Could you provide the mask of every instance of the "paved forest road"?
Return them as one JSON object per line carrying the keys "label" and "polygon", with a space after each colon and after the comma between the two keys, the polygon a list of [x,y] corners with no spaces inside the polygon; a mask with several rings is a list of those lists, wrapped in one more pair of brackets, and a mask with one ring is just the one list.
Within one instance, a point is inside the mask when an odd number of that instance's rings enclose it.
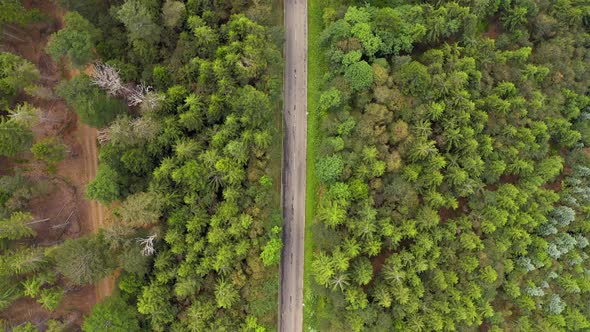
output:
{"label": "paved forest road", "polygon": [[307,114],[307,0],[285,0],[285,20],[286,36],[285,55],[286,61],[284,77],[284,127],[282,188],[284,228],[284,244],[280,269],[279,332],[301,332],[303,328],[303,284],[306,175]]}

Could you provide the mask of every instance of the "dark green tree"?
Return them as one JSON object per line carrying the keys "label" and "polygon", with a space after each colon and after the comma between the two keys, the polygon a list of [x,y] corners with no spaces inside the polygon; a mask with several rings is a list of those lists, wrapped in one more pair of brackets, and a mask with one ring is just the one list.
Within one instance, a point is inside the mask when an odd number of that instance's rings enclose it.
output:
{"label": "dark green tree", "polygon": [[360,61],[350,65],[346,68],[344,76],[354,91],[361,91],[366,90],[372,86],[373,82],[373,71],[370,65],[365,61]]}
{"label": "dark green tree", "polygon": [[106,276],[114,270],[114,261],[107,244],[100,236],[88,236],[86,237],[66,240],[63,244],[58,246],[51,251],[50,255],[55,261],[57,271],[62,274],[74,284],[81,285],[92,283]]}
{"label": "dark green tree", "polygon": [[74,11],[66,14],[64,18],[64,28],[53,34],[50,38],[47,44],[46,49],[55,61],[60,61],[63,57],[67,57],[75,66],[83,66],[90,62],[95,57],[94,50],[97,42],[100,38],[100,31],[96,29],[93,25],[78,13]]}
{"label": "dark green tree", "polygon": [[9,107],[15,96],[25,88],[30,86],[39,79],[39,71],[32,63],[14,54],[6,52],[0,52],[0,108],[4,108]]}
{"label": "dark green tree", "polygon": [[96,86],[92,84],[89,77],[85,75],[79,75],[68,81],[63,81],[57,86],[56,91],[58,95],[65,99],[68,103],[75,111],[83,122],[93,127],[101,128],[106,126],[115,119],[118,115],[127,113],[128,109],[126,103],[121,100],[112,98],[102,91]]}

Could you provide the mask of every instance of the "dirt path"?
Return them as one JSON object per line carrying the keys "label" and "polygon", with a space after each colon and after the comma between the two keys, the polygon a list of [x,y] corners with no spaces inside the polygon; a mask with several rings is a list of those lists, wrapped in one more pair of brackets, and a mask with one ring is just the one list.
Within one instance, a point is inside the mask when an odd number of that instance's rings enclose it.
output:
{"label": "dirt path", "polygon": [[[76,130],[75,135],[77,140],[81,146],[81,152],[84,162],[84,167],[81,171],[85,180],[86,185],[96,177],[98,166],[97,129],[88,126],[78,120],[76,126]],[[97,233],[99,229],[105,227],[105,217],[108,213],[105,206],[94,200],[89,201],[85,200],[88,206],[86,217],[87,226],[91,233]],[[99,302],[106,297],[112,294],[115,284],[115,276],[108,276],[96,283],[95,291],[96,297],[96,302]],[[72,68],[66,73],[69,80],[80,74],[80,70]],[[94,67],[90,64],[84,71],[87,75],[91,75]],[[63,25],[63,14],[60,20]]]}
{"label": "dirt path", "polygon": [[286,0],[285,5],[285,16],[286,38],[285,54],[286,62],[284,78],[284,125],[285,131],[283,145],[283,168],[282,189],[284,228],[283,238],[284,244],[280,269],[279,332],[301,332],[303,328],[303,280],[304,258],[305,209],[306,177],[307,117],[307,0]]}
{"label": "dirt path", "polygon": [[[79,122],[75,133],[81,144],[82,154],[85,156],[84,161],[84,171],[87,183],[95,178],[97,173],[98,165],[97,130]],[[105,206],[96,201],[90,201],[87,218],[88,224],[92,233],[96,233],[101,228],[105,227],[105,217],[107,213]],[[115,277],[109,276],[99,281],[96,285],[96,301],[99,302],[103,299],[111,294],[114,288],[115,282]]]}
{"label": "dirt path", "polygon": [[[96,233],[100,228],[105,226],[105,219],[109,212],[103,205],[96,201],[90,201],[85,198],[85,187],[96,176],[98,164],[97,130],[86,125],[77,120],[63,133],[64,141],[74,153],[60,164],[57,175],[65,180],[76,188],[78,219],[80,231],[77,235],[79,236],[90,233]],[[52,26],[48,27],[44,24],[36,24],[28,29],[30,33],[23,43],[13,45],[15,50],[9,50],[22,55],[31,61],[39,68],[44,79],[40,84],[53,89],[63,74],[60,68],[43,52],[49,33],[62,28],[65,11],[56,6],[54,1],[40,0],[24,0],[24,5],[28,8],[36,8],[49,15],[56,21]],[[39,100],[32,100],[33,104],[43,109],[51,108],[53,110],[52,117],[56,118],[68,112],[67,105],[61,100],[46,102]],[[113,292],[115,282],[114,277],[107,277],[96,284],[96,301],[99,301]],[[54,129],[46,126],[39,126],[35,131],[37,137],[53,136],[57,135]],[[79,70],[71,69],[64,72],[67,79],[79,74]]]}

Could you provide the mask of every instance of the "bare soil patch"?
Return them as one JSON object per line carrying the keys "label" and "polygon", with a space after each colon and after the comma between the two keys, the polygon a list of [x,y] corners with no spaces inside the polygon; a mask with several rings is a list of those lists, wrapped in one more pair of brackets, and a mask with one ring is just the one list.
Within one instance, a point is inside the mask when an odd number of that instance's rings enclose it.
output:
{"label": "bare soil patch", "polygon": [[482,34],[484,35],[482,36],[492,39],[496,39],[501,32],[501,28],[497,18],[495,19],[489,24],[488,29],[488,30]]}
{"label": "bare soil patch", "polygon": [[372,258],[371,260],[371,264],[373,268],[373,276],[377,276],[383,267],[384,264],[387,258],[389,258],[393,253],[393,251],[388,249],[384,249],[379,255]]}
{"label": "bare soil patch", "polygon": [[[81,123],[63,100],[56,97],[41,99],[23,95],[18,98],[18,102],[27,102],[41,109],[41,122],[33,128],[36,140],[46,137],[59,137],[68,148],[68,157],[58,165],[55,174],[48,174],[43,163],[35,161],[31,153],[24,153],[16,158],[24,161],[17,168],[25,170],[25,175],[35,182],[43,181],[47,183],[47,194],[33,199],[28,206],[35,219],[50,219],[33,225],[38,235],[31,241],[33,245],[49,246],[63,241],[67,238],[73,238],[95,232],[104,225],[108,212],[105,207],[95,201],[90,201],[85,198],[85,186],[95,177],[98,165],[97,130]],[[31,24],[26,27],[7,27],[16,38],[4,39],[0,49],[20,55],[37,65],[41,75],[39,85],[53,90],[62,77],[70,78],[79,73],[77,70],[67,70],[65,66],[56,63],[43,51],[50,35],[62,27],[65,12],[56,6],[53,0],[23,0],[25,7],[38,9],[47,16],[47,20]],[[63,285],[67,292],[65,297],[58,309],[53,312],[46,311],[32,299],[24,298],[19,300],[10,308],[0,314],[0,318],[14,326],[27,321],[42,325],[49,318],[58,319],[71,323],[73,328],[81,325],[84,315],[88,314],[93,304],[112,293],[115,277],[106,278],[95,285],[75,288],[67,285]],[[15,164],[13,160],[0,157],[0,175],[7,175]]]}

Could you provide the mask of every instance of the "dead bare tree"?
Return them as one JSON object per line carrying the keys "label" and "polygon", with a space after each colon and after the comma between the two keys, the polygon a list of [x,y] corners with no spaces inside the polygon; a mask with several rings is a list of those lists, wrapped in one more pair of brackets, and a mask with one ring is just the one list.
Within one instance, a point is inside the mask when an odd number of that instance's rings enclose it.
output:
{"label": "dead bare tree", "polygon": [[151,86],[148,86],[142,83],[133,88],[129,88],[124,85],[117,69],[101,62],[97,62],[94,67],[91,77],[92,83],[98,86],[107,92],[110,96],[122,96],[127,100],[128,106],[132,107],[141,106],[142,110],[147,111],[151,111],[157,108],[163,99],[162,96],[154,92]]}
{"label": "dead bare tree", "polygon": [[51,106],[44,108],[41,112],[39,116],[40,123],[47,124],[53,124],[54,127],[58,127],[63,124],[68,119],[64,116],[59,116],[58,118],[58,113],[54,112],[55,108],[53,103]]}
{"label": "dead bare tree", "polygon": [[39,109],[27,103],[23,103],[16,106],[13,110],[9,110],[9,117],[13,120],[17,122],[21,123],[30,127],[34,126],[39,123],[40,119],[39,113],[40,113]]}
{"label": "dead bare tree", "polygon": [[44,219],[34,220],[26,223],[27,227],[28,226],[44,222],[50,221],[52,219],[50,218],[46,218]]}
{"label": "dead bare tree", "polygon": [[130,107],[141,106],[143,111],[152,111],[158,108],[161,102],[164,98],[160,95],[154,92],[151,86],[148,86],[142,83],[140,84],[130,91],[126,98]]}
{"label": "dead bare tree", "polygon": [[160,107],[161,103],[164,99],[164,97],[156,92],[151,90],[151,86],[150,89],[145,95],[144,99],[140,106],[141,110],[144,112],[151,112],[156,110]]}
{"label": "dead bare tree", "polygon": [[108,141],[115,145],[131,145],[143,142],[152,142],[160,131],[161,127],[157,121],[151,118],[145,117],[140,117],[135,119],[131,119],[128,117],[119,117],[107,128],[103,129],[98,132],[98,140],[100,144],[106,144]]}
{"label": "dead bare tree", "polygon": [[147,86],[142,83],[138,85],[133,89],[129,91],[131,92],[126,96],[128,103],[129,106],[132,107],[140,105],[144,100],[146,96],[147,93],[151,90],[151,86]]}
{"label": "dead bare tree", "polygon": [[58,213],[54,218],[58,218],[61,214],[65,208],[67,204],[64,204]]}
{"label": "dead bare tree", "polygon": [[4,30],[4,31],[1,32],[6,36],[19,41],[24,42],[25,42],[25,40],[21,38],[19,38],[19,37]]}
{"label": "dead bare tree", "polygon": [[65,222],[61,224],[54,225],[50,228],[54,229],[67,226],[69,225],[71,218],[76,211],[75,209],[73,210],[72,210]]}
{"label": "dead bare tree", "polygon": [[133,126],[129,117],[119,117],[112,123],[108,129],[108,140],[116,145],[119,144],[134,144],[137,142],[135,132]]}
{"label": "dead bare tree", "polygon": [[154,247],[153,248],[154,244],[153,242],[157,236],[157,234],[153,234],[144,239],[142,238],[136,238],[136,241],[141,245],[143,246],[142,253],[145,256],[149,256],[153,255],[156,251]]}
{"label": "dead bare tree", "polygon": [[44,86],[38,85],[32,85],[34,86],[25,87],[25,92],[31,96],[42,100],[57,100],[58,98],[50,88]]}
{"label": "dead bare tree", "polygon": [[132,121],[131,125],[134,133],[139,139],[148,141],[149,142],[155,139],[160,129],[160,126],[158,122],[150,118],[141,117]]}
{"label": "dead bare tree", "polygon": [[106,129],[99,130],[98,133],[97,137],[100,144],[102,145],[106,144],[109,140],[110,136],[110,132],[108,128],[104,128]]}
{"label": "dead bare tree", "polygon": [[122,95],[126,93],[128,89],[124,87],[121,79],[118,70],[104,63],[99,62],[94,65],[94,69],[91,75],[91,79],[92,83],[98,86],[106,91],[109,95],[116,96]]}

